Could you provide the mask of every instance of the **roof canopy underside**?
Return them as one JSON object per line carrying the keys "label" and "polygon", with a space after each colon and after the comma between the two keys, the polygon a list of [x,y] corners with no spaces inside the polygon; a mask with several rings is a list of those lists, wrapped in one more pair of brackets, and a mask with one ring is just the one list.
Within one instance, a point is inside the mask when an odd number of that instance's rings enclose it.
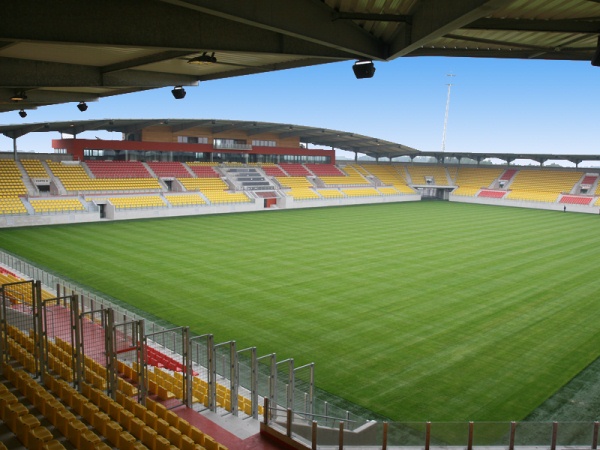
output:
{"label": "roof canopy underside", "polygon": [[[30,109],[51,104],[97,100],[103,97],[175,85],[193,85],[203,81],[347,60],[365,59],[388,61],[404,56],[456,56],[597,61],[598,34],[600,30],[600,0],[566,0],[559,2],[540,0],[298,0],[287,2],[276,0],[128,0],[64,0],[60,2],[20,1],[6,3],[0,16],[0,111]],[[205,54],[216,58],[216,62],[190,65],[189,60]],[[10,99],[22,92],[27,98],[18,102]]]}

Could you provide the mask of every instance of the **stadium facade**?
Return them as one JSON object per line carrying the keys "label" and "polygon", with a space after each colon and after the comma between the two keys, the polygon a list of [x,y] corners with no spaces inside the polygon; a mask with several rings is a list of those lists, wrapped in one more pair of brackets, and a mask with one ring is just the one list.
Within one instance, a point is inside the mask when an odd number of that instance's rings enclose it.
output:
{"label": "stadium facade", "polygon": [[[154,120],[86,122],[7,126],[1,131],[8,135],[21,135],[29,130],[72,132],[75,138],[52,140],[55,154],[17,153],[6,153],[1,161],[4,174],[1,225],[5,227],[176,216],[376,203],[416,201],[426,198],[463,202],[598,214],[600,206],[599,169],[578,167],[583,160],[598,160],[597,156],[573,155],[546,155],[427,153],[392,142],[346,132],[284,124],[230,121],[161,119]],[[122,140],[80,139],[75,134],[101,128],[122,133]],[[355,152],[355,160],[335,161],[335,148]],[[525,157],[534,158],[540,165],[518,167],[511,162]],[[543,165],[558,159],[570,160],[577,166],[568,168]],[[358,154],[372,156],[374,161],[358,161]],[[485,164],[492,159],[500,164]]]}

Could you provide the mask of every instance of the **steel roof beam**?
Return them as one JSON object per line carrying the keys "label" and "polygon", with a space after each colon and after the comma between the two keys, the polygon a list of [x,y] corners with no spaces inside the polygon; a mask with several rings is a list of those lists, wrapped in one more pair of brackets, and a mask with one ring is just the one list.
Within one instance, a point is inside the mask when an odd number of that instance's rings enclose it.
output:
{"label": "steel roof beam", "polygon": [[84,92],[61,91],[51,90],[34,90],[26,92],[27,99],[19,102],[14,102],[9,99],[14,93],[16,89],[2,88],[0,91],[0,103],[9,103],[14,106],[22,106],[40,104],[76,102],[83,101],[88,102],[97,101],[100,96]]}
{"label": "steel roof beam", "polygon": [[483,30],[496,30],[526,32],[542,32],[584,34],[596,34],[600,33],[600,18],[582,19],[558,20],[545,20],[513,19],[481,18],[462,27],[466,29]]}
{"label": "steel roof beam", "polygon": [[210,123],[210,121],[208,120],[192,120],[177,125],[173,125],[171,126],[171,130],[174,134],[175,133],[181,132],[192,128],[201,126]]}
{"label": "steel roof beam", "polygon": [[[580,49],[561,49],[560,51],[546,52],[537,52],[534,50],[502,50],[468,47],[462,47],[458,46],[455,48],[444,48],[443,51],[445,57],[478,57],[499,58],[522,59],[531,59],[535,57],[535,59],[556,60],[590,61],[595,49],[590,49],[586,48]],[[415,51],[408,56],[439,56],[440,52],[439,48],[423,48]]]}
{"label": "steel roof beam", "polygon": [[390,59],[407,55],[432,41],[483,17],[488,16],[496,10],[511,3],[514,0],[455,0],[451,1],[443,0],[423,0],[412,15],[412,23],[404,26],[402,31],[396,36],[390,47]]}
{"label": "steel roof beam", "polygon": [[184,8],[202,12],[261,29],[269,30],[326,47],[372,59],[385,59],[385,47],[382,42],[378,40],[354,24],[342,21],[332,22],[332,10],[323,3],[310,0],[299,0],[282,2],[281,0],[263,0],[250,2],[246,0],[160,0],[166,3],[177,5]]}
{"label": "steel roof beam", "polygon": [[2,134],[12,139],[16,139],[20,137],[29,133],[34,132],[45,130],[49,129],[49,124],[45,123],[37,123],[33,124],[29,124],[20,126],[15,128],[11,130],[3,131]]}
{"label": "steel roof beam", "polygon": [[122,87],[126,88],[139,87],[161,87],[171,85],[197,85],[197,77],[186,75],[173,74],[135,70],[124,70],[102,74],[102,68],[81,65],[0,57],[0,86],[22,89],[48,87]]}
{"label": "steel roof beam", "polygon": [[281,130],[285,129],[289,130],[289,125],[287,129],[285,125],[266,126],[263,124],[254,124],[249,128],[247,130],[247,135],[252,136],[260,134],[270,133],[277,134],[281,139],[281,135],[278,133],[282,131]]}
{"label": "steel roof beam", "polygon": [[[36,0],[21,0],[3,5],[3,11],[0,17],[0,40],[50,43],[133,47],[195,52],[202,51],[227,51],[315,56],[345,60],[357,56],[352,48],[340,49],[320,44],[262,27],[258,27],[189,8],[182,8],[160,1],[130,0],[126,2],[115,0],[103,0],[101,7],[97,2],[72,0],[62,0],[58,2],[40,2]],[[27,16],[27,27],[13,18]],[[227,1],[218,3],[239,3]]]}

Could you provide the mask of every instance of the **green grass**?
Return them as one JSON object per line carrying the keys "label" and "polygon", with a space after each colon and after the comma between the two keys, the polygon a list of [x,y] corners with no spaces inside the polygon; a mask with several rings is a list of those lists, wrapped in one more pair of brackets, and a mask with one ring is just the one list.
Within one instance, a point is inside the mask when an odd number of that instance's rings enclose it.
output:
{"label": "green grass", "polygon": [[189,325],[195,333],[214,333],[217,342],[235,339],[241,348],[256,344],[260,354],[276,352],[279,361],[292,356],[298,365],[315,361],[317,386],[395,420],[469,421],[521,420],[600,355],[600,251],[600,220],[599,216],[439,202],[410,203],[194,217],[1,230],[0,247],[177,325]]}

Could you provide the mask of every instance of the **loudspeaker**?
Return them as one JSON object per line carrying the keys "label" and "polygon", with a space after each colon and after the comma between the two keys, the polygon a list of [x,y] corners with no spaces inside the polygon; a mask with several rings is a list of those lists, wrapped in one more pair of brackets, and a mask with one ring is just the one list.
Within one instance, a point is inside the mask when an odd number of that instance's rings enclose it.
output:
{"label": "loudspeaker", "polygon": [[357,61],[353,66],[353,70],[355,75],[357,79],[371,78],[374,74],[376,69],[372,61]]}

